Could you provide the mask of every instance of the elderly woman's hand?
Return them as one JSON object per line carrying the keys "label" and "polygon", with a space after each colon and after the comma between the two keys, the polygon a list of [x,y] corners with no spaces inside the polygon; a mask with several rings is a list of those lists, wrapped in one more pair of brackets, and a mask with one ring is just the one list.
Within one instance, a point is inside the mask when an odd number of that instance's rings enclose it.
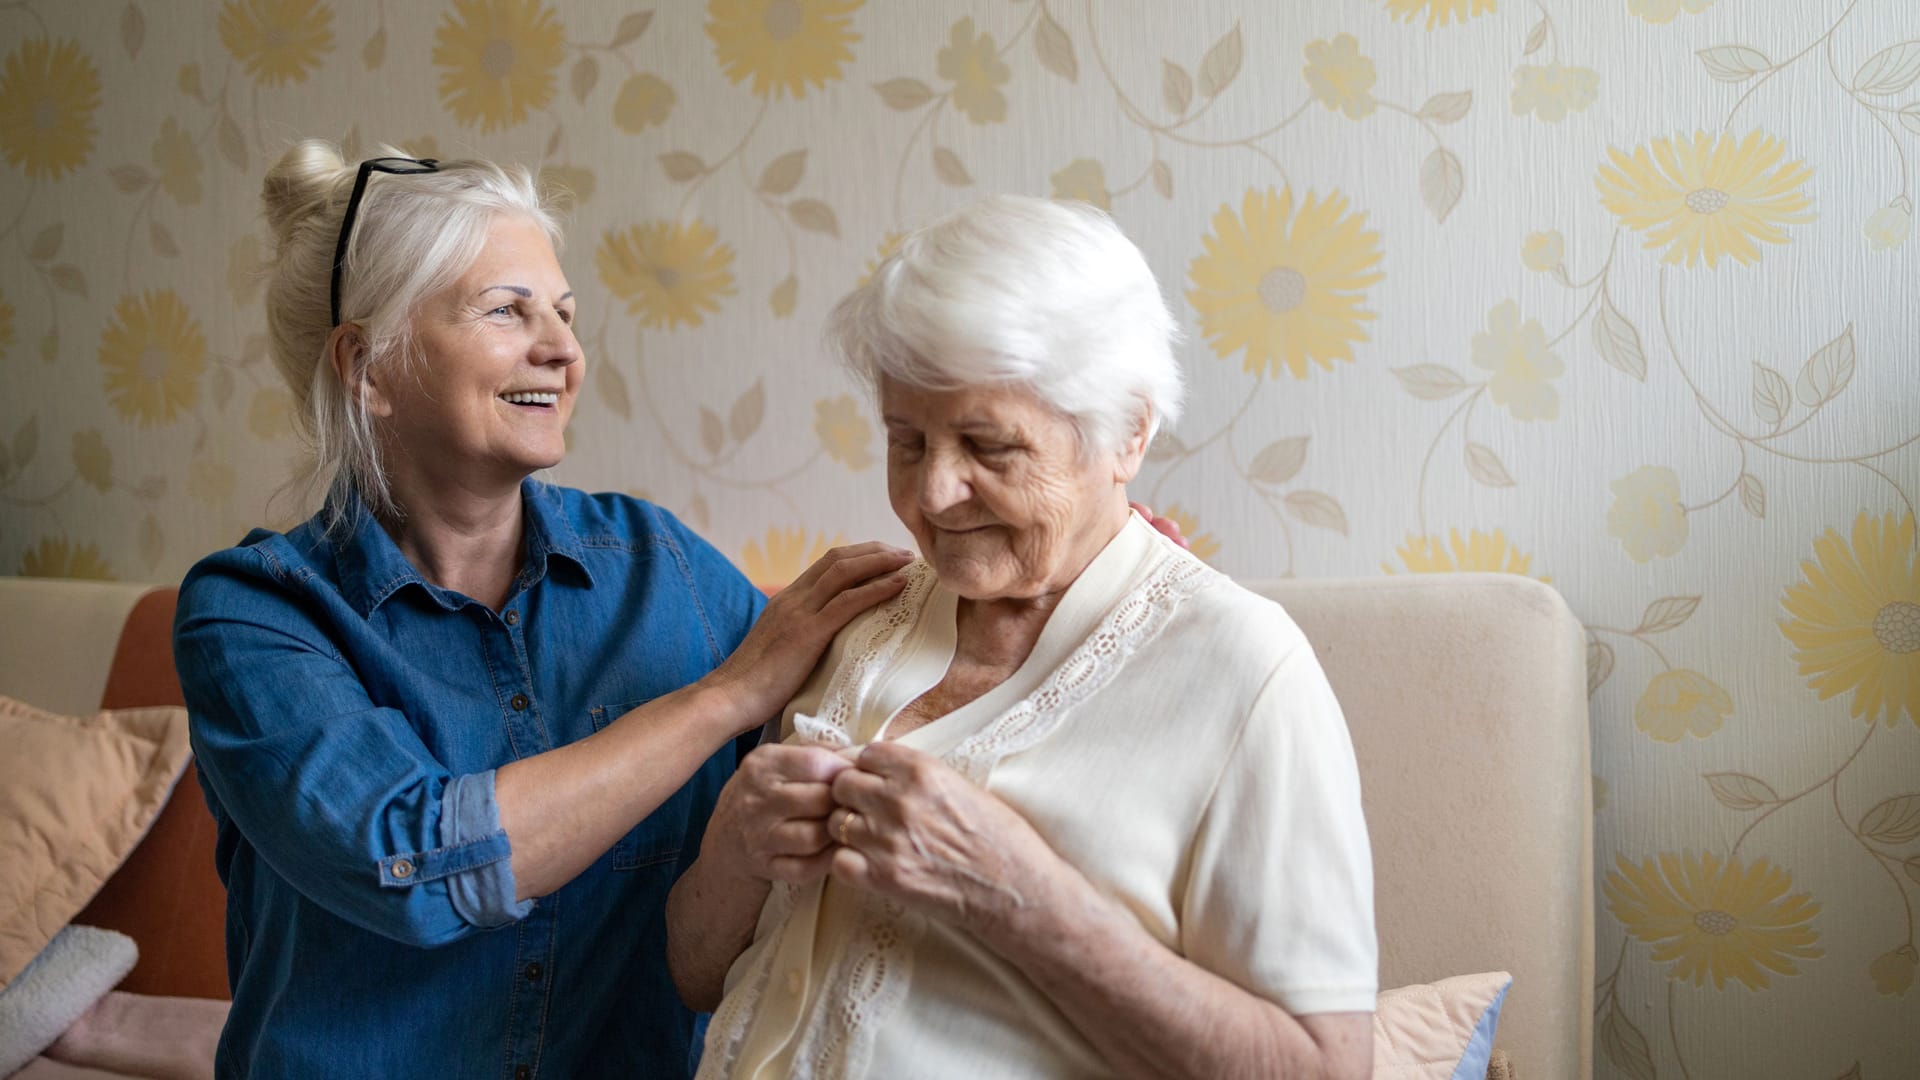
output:
{"label": "elderly woman's hand", "polygon": [[799,688],[835,634],[859,614],[895,595],[905,583],[897,572],[912,561],[914,553],[879,541],[833,548],[773,598],[739,647],[707,678],[729,691],[740,708],[738,731],[766,723]]}
{"label": "elderly woman's hand", "polygon": [[1025,907],[1038,903],[1065,864],[1019,813],[933,756],[892,742],[877,742],[860,751],[855,766],[837,774],[831,788],[837,806],[826,824],[838,847],[831,858],[832,875],[850,885],[894,898],[909,908],[946,920],[989,938]]}
{"label": "elderly woman's hand", "polygon": [[833,852],[826,819],[835,806],[830,786],[837,775],[852,768],[851,762],[836,753],[816,747],[768,744],[749,753],[721,792],[709,823],[702,851],[712,852],[734,876],[804,884],[826,876]]}

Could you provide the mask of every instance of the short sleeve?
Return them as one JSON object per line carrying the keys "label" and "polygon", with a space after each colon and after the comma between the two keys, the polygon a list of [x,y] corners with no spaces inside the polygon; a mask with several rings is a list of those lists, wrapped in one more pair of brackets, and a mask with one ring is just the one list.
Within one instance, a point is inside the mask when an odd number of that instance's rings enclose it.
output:
{"label": "short sleeve", "polygon": [[1256,698],[1198,827],[1181,912],[1181,950],[1191,960],[1295,1014],[1374,1011],[1378,982],[1378,956],[1374,920],[1371,859],[1355,759],[1344,718],[1312,650],[1302,642],[1276,668]]}

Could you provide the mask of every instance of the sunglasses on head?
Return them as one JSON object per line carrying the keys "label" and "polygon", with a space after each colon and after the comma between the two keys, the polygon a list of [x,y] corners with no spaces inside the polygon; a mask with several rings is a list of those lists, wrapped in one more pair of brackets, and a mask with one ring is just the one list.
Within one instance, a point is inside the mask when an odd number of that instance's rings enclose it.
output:
{"label": "sunglasses on head", "polygon": [[359,164],[354,184],[342,218],[331,274],[330,309],[333,327],[341,324],[341,284],[348,247],[360,204],[371,175],[376,172],[395,175],[432,173],[440,171],[437,159],[418,159],[399,157],[385,157],[365,160]]}

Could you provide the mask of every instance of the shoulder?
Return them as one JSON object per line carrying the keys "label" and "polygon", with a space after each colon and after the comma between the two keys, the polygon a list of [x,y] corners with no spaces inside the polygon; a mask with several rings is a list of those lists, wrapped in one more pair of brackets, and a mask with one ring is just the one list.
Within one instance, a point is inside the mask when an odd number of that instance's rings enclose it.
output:
{"label": "shoulder", "polygon": [[1224,668],[1257,676],[1261,682],[1285,660],[1302,653],[1311,658],[1313,649],[1296,623],[1280,604],[1244,587],[1226,575],[1209,569],[1203,582],[1182,603],[1168,627],[1168,637],[1185,651],[1199,649],[1188,655],[1207,655]]}
{"label": "shoulder", "polygon": [[315,521],[311,521],[285,533],[255,527],[236,545],[210,553],[192,566],[180,585],[176,609],[182,615],[220,603],[238,594],[283,591],[330,583],[335,573],[334,553]]}
{"label": "shoulder", "polygon": [[765,597],[721,552],[671,512],[649,501],[614,492],[589,493],[570,488],[547,486],[542,496],[554,500],[578,541],[595,576],[621,562],[631,564],[617,573],[636,574],[657,582],[661,575],[680,578],[707,614],[742,632],[763,607]]}

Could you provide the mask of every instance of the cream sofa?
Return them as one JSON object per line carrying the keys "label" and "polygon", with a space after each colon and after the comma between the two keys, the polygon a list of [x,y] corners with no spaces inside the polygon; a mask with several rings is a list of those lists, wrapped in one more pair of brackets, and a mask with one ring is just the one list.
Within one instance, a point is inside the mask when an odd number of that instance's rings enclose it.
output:
{"label": "cream sofa", "polygon": [[[1256,581],[1252,587],[1285,605],[1313,642],[1348,718],[1358,756],[1373,847],[1383,987],[1430,982],[1451,975],[1498,969],[1514,974],[1496,1041],[1524,1080],[1586,1080],[1591,1076],[1593,903],[1589,742],[1581,629],[1555,590],[1529,579],[1502,575],[1461,574],[1340,581]],[[170,588],[0,578],[0,692],[57,711],[179,702],[169,660]],[[211,874],[211,821],[191,780],[182,783],[154,831],[105,892],[121,892],[141,925],[119,924],[140,942],[143,958],[132,979],[144,993],[214,996],[206,980],[220,969],[218,884]],[[183,955],[180,941],[199,943]]]}

